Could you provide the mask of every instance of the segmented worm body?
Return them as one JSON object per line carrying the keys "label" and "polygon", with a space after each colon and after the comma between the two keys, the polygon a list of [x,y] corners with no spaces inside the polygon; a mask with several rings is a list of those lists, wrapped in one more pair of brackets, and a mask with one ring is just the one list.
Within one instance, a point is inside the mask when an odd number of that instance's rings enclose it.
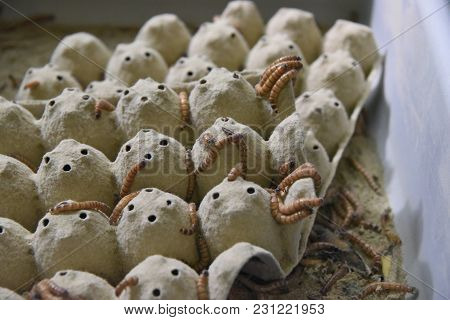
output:
{"label": "segmented worm body", "polygon": [[127,287],[132,287],[138,285],[139,281],[138,277],[136,276],[131,276],[121,281],[115,288],[115,294],[118,298]]}
{"label": "segmented worm body", "polygon": [[400,283],[390,282],[373,282],[375,283],[371,283],[364,288],[358,297],[358,299],[363,299],[373,293],[377,293],[383,291],[390,291],[404,293],[408,293],[415,294],[417,291],[417,289]]}
{"label": "segmented worm body", "polygon": [[196,235],[196,239],[198,252],[199,256],[199,261],[192,268],[198,272],[199,272],[208,267],[211,259],[208,246],[206,241],[202,233],[199,230]]}
{"label": "segmented worm body", "polygon": [[227,176],[227,180],[230,181],[234,181],[240,176],[242,176],[242,163],[238,163],[236,166],[231,169]]}
{"label": "segmented worm body", "polygon": [[64,213],[81,210],[90,210],[95,211],[100,213],[108,219],[108,217],[111,213],[111,208],[104,203],[97,201],[85,201],[81,202],[69,201],[65,201],[60,203],[48,211],[53,215]]}
{"label": "segmented worm body", "polygon": [[349,272],[349,268],[347,266],[343,265],[344,266],[339,267],[334,274],[330,277],[326,283],[320,290],[320,294],[322,295],[326,295],[337,282],[341,279]]}
{"label": "segmented worm body", "polygon": [[31,299],[38,300],[60,300],[69,299],[69,294],[67,290],[57,285],[51,280],[47,279],[44,279],[34,285],[29,295]]}
{"label": "segmented worm body", "polygon": [[279,203],[279,209],[278,207],[279,212],[283,215],[291,215],[305,209],[310,209],[315,207],[319,207],[323,204],[323,199],[319,198],[305,198],[303,199],[298,199],[294,201],[288,205],[283,204],[280,200]]}
{"label": "segmented worm body", "polygon": [[279,202],[277,194],[275,192],[271,194],[271,198],[270,205],[272,217],[280,224],[292,224],[297,222],[313,214],[313,210],[309,208],[307,208],[303,209],[296,213],[289,215],[284,215],[279,212]]}
{"label": "segmented worm body", "polygon": [[189,209],[190,227],[188,228],[182,227],[180,230],[181,233],[185,235],[192,235],[197,231],[198,227],[198,218],[197,214],[196,207],[195,203],[190,203],[189,205]]}
{"label": "segmented worm body", "polygon": [[283,179],[287,177],[294,169],[295,165],[295,161],[291,160],[291,161],[286,162],[279,167],[279,173],[280,175]]}
{"label": "segmented worm body", "polygon": [[270,92],[269,99],[272,109],[276,114],[278,111],[277,102],[281,91],[286,85],[289,81],[295,78],[297,74],[297,70],[290,70],[282,75],[276,82],[273,86]]}
{"label": "segmented worm body", "polygon": [[185,157],[185,161],[186,169],[188,177],[188,182],[185,200],[187,201],[191,201],[194,192],[196,179],[196,174],[193,161],[192,160],[192,154],[190,149],[187,149],[186,152]]}
{"label": "segmented worm body", "polygon": [[96,119],[99,119],[101,116],[102,111],[109,112],[113,112],[115,109],[114,105],[112,104],[108,101],[104,99],[100,99],[96,101],[95,108],[95,115]]}
{"label": "segmented worm body", "polygon": [[182,91],[179,93],[180,103],[180,108],[181,118],[184,123],[182,127],[184,127],[191,122],[190,119],[190,108],[188,98],[188,94],[186,91]]}
{"label": "segmented worm body", "polygon": [[381,256],[371,245],[366,242],[361,238],[357,236],[353,233],[345,231],[343,231],[343,233],[344,237],[348,239],[349,241],[357,246],[368,256],[373,259],[373,267],[374,271],[378,272],[381,268]]}
{"label": "segmented worm body", "polygon": [[196,284],[197,288],[197,296],[199,300],[209,300],[209,296],[208,281],[209,274],[207,270],[203,270],[198,279]]}
{"label": "segmented worm body", "polygon": [[110,226],[111,225],[118,225],[119,222],[122,216],[122,212],[124,208],[128,205],[129,202],[137,196],[140,192],[141,191],[137,191],[127,195],[122,198],[113,210],[113,211],[109,219]]}
{"label": "segmented worm body", "polygon": [[276,69],[279,64],[284,62],[293,61],[301,61],[301,59],[299,56],[295,56],[291,55],[292,56],[286,56],[279,58],[271,63],[265,70],[260,79],[259,83],[263,84],[267,79]]}
{"label": "segmented worm body", "polygon": [[365,179],[370,187],[376,194],[381,195],[381,191],[379,186],[377,182],[373,179],[373,176],[369,174],[365,168],[356,160],[352,158],[348,158],[348,160],[351,164]]}
{"label": "segmented worm body", "polygon": [[120,193],[120,197],[122,198],[128,194],[129,194],[132,185],[138,172],[144,168],[146,164],[145,161],[142,161],[137,164],[133,165],[132,167],[124,179]]}
{"label": "segmented worm body", "polygon": [[310,244],[307,248],[305,252],[305,255],[310,255],[318,251],[327,250],[332,250],[339,251],[343,250],[336,245],[330,242],[324,242],[320,241],[318,242],[314,242]]}
{"label": "segmented worm body", "polygon": [[321,182],[321,178],[319,174],[313,165],[309,163],[304,163],[296,169],[294,171],[281,181],[277,188],[277,192],[285,192],[292,184],[298,180],[305,178],[310,178],[313,180],[316,191],[320,188]]}

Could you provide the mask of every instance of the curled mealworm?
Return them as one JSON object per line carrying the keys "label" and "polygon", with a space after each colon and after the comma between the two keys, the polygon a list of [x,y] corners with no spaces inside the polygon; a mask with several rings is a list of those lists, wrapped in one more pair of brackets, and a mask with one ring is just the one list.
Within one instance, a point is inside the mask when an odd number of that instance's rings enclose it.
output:
{"label": "curled mealworm", "polygon": [[373,268],[375,272],[379,271],[381,267],[381,255],[369,244],[359,237],[357,236],[353,233],[346,231],[340,231],[343,233],[344,237],[357,246],[368,256],[373,259]]}
{"label": "curled mealworm", "polygon": [[271,63],[265,70],[259,82],[255,88],[257,91],[259,95],[261,87],[264,83],[265,83],[271,74],[276,70],[278,66],[284,62],[294,62],[291,66],[292,68],[296,68],[300,69],[302,66],[301,62],[300,64],[301,58],[298,56],[286,56],[278,59]]}
{"label": "curled mealworm", "polygon": [[345,265],[342,265],[342,266],[338,268],[334,274],[330,277],[326,283],[320,290],[320,294],[322,295],[326,295],[337,282],[337,281],[341,279],[349,272],[349,268]]}
{"label": "curled mealworm", "polygon": [[191,203],[190,202],[189,207],[190,227],[188,228],[182,227],[180,230],[181,233],[185,235],[192,235],[197,231],[198,227],[198,218],[197,214],[196,207],[195,203]]}
{"label": "curled mealworm", "polygon": [[308,208],[303,209],[296,213],[287,216],[280,213],[279,210],[279,202],[277,194],[275,192],[271,194],[271,196],[270,205],[272,217],[280,224],[292,224],[297,222],[313,214],[313,210],[312,210]]}
{"label": "curled mealworm", "polygon": [[128,173],[124,179],[120,193],[120,197],[122,198],[128,194],[129,194],[131,187],[138,172],[144,168],[146,164],[145,161],[142,161],[137,164],[133,165]]}
{"label": "curled mealworm", "polygon": [[199,255],[199,260],[193,267],[193,269],[200,273],[203,269],[207,268],[210,262],[211,258],[209,251],[209,249],[206,241],[202,233],[203,232],[197,232],[196,237],[197,247]]}
{"label": "curled mealworm", "polygon": [[309,178],[313,179],[316,192],[320,188],[321,182],[321,178],[318,172],[312,164],[308,163],[304,163],[296,169],[294,171],[281,181],[276,190],[279,192],[285,192],[292,184],[298,180],[305,178]]}
{"label": "curled mealworm", "polygon": [[29,82],[26,84],[24,86],[25,89],[29,89],[31,90],[37,88],[40,84],[40,82],[36,80]]}
{"label": "curled mealworm", "polygon": [[209,295],[208,280],[209,274],[207,270],[203,270],[201,274],[200,274],[196,284],[197,290],[197,296],[199,300],[209,300]]}
{"label": "curled mealworm", "polygon": [[101,117],[101,113],[102,111],[111,112],[115,110],[115,108],[113,104],[112,104],[108,101],[104,99],[100,99],[96,101],[95,108],[95,115],[96,119],[99,119]]}
{"label": "curled mealworm", "polygon": [[295,78],[297,74],[297,70],[291,70],[281,76],[276,82],[272,88],[270,92],[269,99],[272,109],[276,113],[278,112],[277,101],[281,91],[287,84],[289,81]]}
{"label": "curled mealworm", "polygon": [[110,226],[111,225],[117,225],[122,217],[122,213],[123,209],[127,206],[129,202],[135,198],[140,192],[141,191],[136,191],[125,196],[121,199],[113,210],[113,211],[109,219]]}
{"label": "curled mealworm", "polygon": [[8,156],[13,158],[21,162],[27,166],[29,168],[35,173],[37,172],[36,168],[31,162],[29,159],[19,154],[15,154],[16,153],[12,154],[8,154]]}
{"label": "curled mealworm", "polygon": [[370,187],[377,195],[381,195],[381,191],[379,186],[375,181],[373,178],[362,165],[361,163],[360,163],[356,160],[352,158],[347,158],[348,160],[351,164],[365,179]]}
{"label": "curled mealworm", "polygon": [[323,202],[323,198],[306,198],[304,199],[297,199],[288,205],[283,204],[280,200],[279,203],[279,209],[278,207],[279,212],[283,215],[291,215],[305,209],[312,209],[312,208],[321,206]]}
{"label": "curled mealworm", "polygon": [[401,245],[402,242],[398,234],[391,228],[389,224],[390,224],[392,218],[390,214],[390,210],[386,209],[382,214],[380,218],[381,226],[382,231],[388,239],[391,242],[395,245]]}
{"label": "curled mealworm", "polygon": [[138,277],[136,276],[131,276],[121,281],[115,288],[115,294],[118,298],[127,287],[132,287],[138,285],[139,281]]}
{"label": "curled mealworm", "polygon": [[237,278],[239,282],[240,282],[246,287],[251,290],[255,292],[262,293],[270,293],[274,291],[279,290],[281,289],[285,291],[288,290],[286,279],[283,279],[272,281],[266,284],[258,284],[249,279],[249,278],[242,275],[239,275]]}
{"label": "curled mealworm", "polygon": [[274,71],[270,73],[264,83],[260,82],[255,88],[257,92],[258,95],[263,96],[267,96],[270,92],[270,91],[277,81],[282,75],[290,70],[288,64],[286,63],[281,63],[277,65]]}
{"label": "curled mealworm", "polygon": [[184,124],[181,126],[184,127],[191,122],[190,119],[190,108],[188,98],[188,94],[186,91],[182,91],[179,93],[180,103],[180,108],[181,120],[182,120]]}
{"label": "curled mealworm", "polygon": [[47,279],[44,279],[34,285],[29,295],[31,299],[46,300],[58,300],[69,299],[69,294],[67,290],[57,285],[51,280]]}
{"label": "curled mealworm", "polygon": [[359,223],[364,229],[373,231],[377,233],[381,233],[382,231],[381,227],[378,225],[374,223],[367,221],[363,219],[362,218],[359,222]]}
{"label": "curled mealworm", "polygon": [[185,161],[186,169],[188,177],[188,182],[185,199],[187,201],[191,201],[194,192],[196,179],[196,174],[193,161],[192,160],[192,154],[190,149],[187,149],[186,152],[185,157]]}
{"label": "curled mealworm", "polygon": [[217,158],[217,153],[215,150],[211,149],[210,148],[207,152],[207,155],[205,159],[203,159],[203,160],[197,169],[196,168],[195,174],[199,173],[197,172],[202,172],[208,169]]}
{"label": "curled mealworm", "polygon": [[108,219],[108,216],[111,212],[111,208],[104,203],[97,201],[85,201],[81,202],[69,201],[64,201],[49,210],[52,215],[81,210],[90,210],[98,212]]}
{"label": "curled mealworm", "polygon": [[282,164],[279,168],[279,173],[282,178],[284,178],[288,176],[294,169],[295,165],[295,161],[293,160],[286,162]]}
{"label": "curled mealworm", "polygon": [[227,180],[230,181],[234,181],[238,178],[236,177],[242,176],[242,163],[238,163],[236,166],[231,169],[227,176]]}
{"label": "curled mealworm", "polygon": [[373,282],[375,283],[371,283],[364,288],[360,294],[359,293],[358,299],[363,299],[373,293],[377,293],[383,291],[392,291],[396,292],[416,294],[417,293],[417,289],[400,283],[390,282]]}

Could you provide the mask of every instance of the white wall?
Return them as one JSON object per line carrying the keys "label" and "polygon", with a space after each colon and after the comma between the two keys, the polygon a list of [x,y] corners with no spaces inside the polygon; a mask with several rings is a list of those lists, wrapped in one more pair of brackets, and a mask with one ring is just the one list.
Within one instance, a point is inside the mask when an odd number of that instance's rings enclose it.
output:
{"label": "white wall", "polygon": [[388,44],[384,50],[387,54],[384,81],[384,91],[377,107],[371,110],[372,135],[376,137],[378,149],[386,168],[385,176],[392,206],[396,214],[395,221],[404,242],[405,269],[409,272],[409,281],[420,289],[420,299],[448,299],[450,295],[450,42],[450,7],[447,1],[440,0],[424,1],[400,0],[381,0],[373,2],[372,23],[378,44],[383,45],[426,16],[447,3],[447,6]]}

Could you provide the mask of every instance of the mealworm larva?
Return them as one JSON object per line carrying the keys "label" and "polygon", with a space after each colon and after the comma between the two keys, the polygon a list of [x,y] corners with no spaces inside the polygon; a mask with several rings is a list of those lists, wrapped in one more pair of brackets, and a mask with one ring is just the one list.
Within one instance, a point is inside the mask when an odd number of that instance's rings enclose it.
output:
{"label": "mealworm larva", "polygon": [[127,287],[132,287],[138,285],[139,281],[138,277],[136,276],[131,276],[121,281],[115,288],[115,294],[118,298]]}
{"label": "mealworm larva", "polygon": [[208,169],[217,158],[217,156],[218,156],[216,151],[212,149],[211,149],[209,150],[208,150],[206,158],[204,159],[203,160],[197,169],[196,168],[195,174],[199,173],[197,172],[202,172]]}
{"label": "mealworm larva", "polygon": [[297,74],[298,71],[294,69],[287,72],[282,75],[281,76],[276,82],[273,86],[270,92],[269,99],[272,109],[276,113],[278,112],[277,103],[277,101],[281,91],[287,84],[290,80],[294,79]]}
{"label": "mealworm larva", "polygon": [[203,145],[204,145],[208,148],[215,145],[215,139],[212,134],[208,133],[204,133],[201,137],[201,140],[200,140]]}
{"label": "mealworm larva", "polygon": [[277,192],[286,192],[287,188],[289,188],[292,184],[298,180],[305,178],[309,178],[313,179],[316,192],[320,188],[321,182],[321,178],[318,172],[312,164],[308,163],[304,163],[296,169],[294,171],[281,181],[277,188]]}
{"label": "mealworm larva", "polygon": [[373,259],[373,268],[375,271],[379,271],[381,267],[381,256],[371,245],[366,242],[361,238],[357,236],[353,233],[347,231],[343,231],[343,233],[344,237],[357,246],[368,256]]}
{"label": "mealworm larva", "polygon": [[414,287],[408,286],[400,283],[390,282],[373,282],[375,283],[371,283],[364,288],[360,294],[359,293],[358,299],[363,299],[373,293],[377,293],[383,291],[390,291],[415,294],[418,290]]}
{"label": "mealworm larva", "polygon": [[349,268],[344,265],[339,268],[336,271],[328,280],[325,284],[320,290],[320,294],[322,295],[326,295],[337,282],[337,281],[341,279],[349,272]]}
{"label": "mealworm larva", "polygon": [[96,101],[95,108],[95,118],[98,119],[102,116],[101,115],[102,111],[111,112],[113,112],[115,109],[114,105],[112,104],[108,101],[104,99],[100,99]]}
{"label": "mealworm larva", "polygon": [[303,209],[296,213],[287,216],[280,213],[279,210],[279,202],[277,194],[275,192],[271,194],[271,196],[270,205],[272,217],[280,224],[292,224],[297,222],[313,214],[313,210],[309,209],[310,208]]}
{"label": "mealworm larva", "polygon": [[356,208],[360,207],[359,201],[356,199],[356,195],[348,189],[346,188],[341,188],[339,193],[346,198],[349,203],[356,209]]}
{"label": "mealworm larva", "polygon": [[375,181],[373,178],[362,165],[361,163],[360,163],[356,160],[352,158],[347,158],[348,160],[351,164],[365,179],[370,187],[376,194],[381,195],[381,191],[379,186]]}
{"label": "mealworm larva", "polygon": [[202,233],[203,232],[197,232],[196,239],[197,247],[199,255],[199,260],[193,267],[193,269],[200,273],[203,269],[207,268],[210,262],[211,258],[209,251],[209,249],[206,241]]}
{"label": "mealworm larva", "polygon": [[121,199],[113,210],[113,211],[109,219],[110,226],[111,225],[117,225],[122,217],[122,213],[123,209],[127,206],[129,202],[135,198],[140,192],[141,191],[136,191],[125,196]]}
{"label": "mealworm larva", "polygon": [[227,176],[227,180],[230,181],[234,181],[238,178],[236,177],[242,176],[242,163],[238,163],[236,166],[231,169]]}
{"label": "mealworm larva", "polygon": [[359,222],[359,223],[364,229],[373,231],[379,233],[383,232],[382,231],[382,228],[378,225],[376,224],[363,219],[362,218]]}
{"label": "mealworm larva", "polygon": [[305,255],[311,255],[311,254],[316,252],[317,251],[328,250],[332,249],[333,250],[339,251],[343,250],[336,245],[330,242],[318,241],[320,242],[314,242],[312,243],[306,248]]}
{"label": "mealworm larva", "polygon": [[199,300],[209,300],[209,295],[208,280],[209,274],[207,270],[203,270],[199,276],[196,284],[197,290],[197,296]]}
{"label": "mealworm larva", "polygon": [[100,213],[108,219],[108,217],[111,213],[111,208],[104,203],[97,201],[86,201],[80,202],[70,201],[65,201],[48,210],[53,215],[69,212],[81,210],[92,210]]}
{"label": "mealworm larva", "polygon": [[282,164],[279,168],[279,173],[282,178],[284,178],[288,176],[294,169],[295,165],[295,161],[293,160],[286,162]]}
{"label": "mealworm larva", "polygon": [[183,127],[184,127],[191,122],[190,119],[190,108],[188,98],[188,94],[186,91],[182,91],[179,93],[180,103],[180,107],[181,119],[184,123]]}
{"label": "mealworm larva", "polygon": [[382,214],[380,218],[381,227],[382,231],[388,239],[391,242],[395,245],[400,245],[403,243],[402,242],[398,234],[391,228],[389,224],[390,224],[392,218],[390,214],[390,209],[386,209]]}
{"label": "mealworm larva", "polygon": [[276,67],[274,71],[270,73],[264,83],[260,82],[257,87],[254,88],[257,90],[258,95],[265,97],[266,96],[270,93],[270,91],[280,77],[285,73],[289,71],[289,65],[286,63],[281,63],[276,66]]}
{"label": "mealworm larva", "polygon": [[120,197],[122,198],[128,194],[129,194],[131,187],[138,172],[144,168],[147,162],[143,161],[142,161],[137,164],[133,165],[128,173],[124,179],[120,193]]}
{"label": "mealworm larva", "polygon": [[319,207],[323,204],[323,199],[321,198],[306,198],[304,199],[297,199],[293,202],[288,205],[283,204],[280,200],[279,203],[279,209],[278,207],[279,212],[283,215],[291,215],[305,209],[311,209],[315,207]]}
{"label": "mealworm larva", "polygon": [[346,228],[353,222],[355,216],[355,212],[351,204],[347,199],[346,197],[341,194],[340,193],[341,202],[343,205],[345,212],[344,220],[343,221],[340,227],[345,229]]}
{"label": "mealworm larva", "polygon": [[276,290],[283,289],[288,289],[286,279],[275,280],[265,284],[258,284],[249,279],[249,278],[242,275],[239,275],[237,278],[239,282],[241,282],[244,286],[253,291],[260,293],[270,293]]}
{"label": "mealworm larva", "polygon": [[58,286],[52,281],[48,279],[44,279],[34,285],[29,295],[31,299],[50,300],[59,300],[68,299],[69,295],[67,290]]}
{"label": "mealworm larva", "polygon": [[36,80],[29,82],[26,84],[24,86],[25,89],[29,89],[31,90],[39,86],[40,84],[40,82]]}
{"label": "mealworm larva", "polygon": [[191,203],[190,202],[189,207],[190,227],[188,228],[183,227],[179,230],[182,234],[187,235],[192,235],[197,231],[198,227],[198,218],[196,209],[196,205],[195,203]]}
{"label": "mealworm larva", "polygon": [[194,192],[196,179],[196,174],[193,161],[192,160],[192,154],[190,149],[186,149],[185,160],[186,170],[188,177],[188,182],[185,199],[187,202],[191,201]]}
{"label": "mealworm larva", "polygon": [[[274,61],[268,66],[266,68],[260,80],[258,85],[261,85],[265,83],[267,79],[276,69],[280,63],[291,61],[301,61],[301,58],[298,56],[284,56]],[[301,65],[300,68],[302,67]]]}
{"label": "mealworm larva", "polygon": [[32,171],[32,172],[36,173],[37,169],[31,162],[29,159],[19,154],[15,154],[16,153],[12,154],[8,154],[8,156],[13,158],[21,162],[31,169]]}

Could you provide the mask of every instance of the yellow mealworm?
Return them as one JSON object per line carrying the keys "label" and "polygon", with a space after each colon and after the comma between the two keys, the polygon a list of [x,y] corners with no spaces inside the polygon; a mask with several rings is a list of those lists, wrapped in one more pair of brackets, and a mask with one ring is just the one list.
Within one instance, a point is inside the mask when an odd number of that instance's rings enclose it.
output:
{"label": "yellow mealworm", "polygon": [[197,290],[197,296],[199,300],[209,300],[209,295],[208,280],[209,274],[207,270],[203,270],[201,274],[199,276],[196,284]]}
{"label": "yellow mealworm", "polygon": [[113,211],[109,219],[110,226],[111,225],[117,225],[122,217],[122,213],[123,209],[127,206],[129,202],[135,198],[140,192],[141,191],[136,191],[125,196],[121,199],[113,210]]}
{"label": "yellow mealworm", "polygon": [[215,138],[209,133],[204,133],[201,138],[201,143],[207,147],[208,148],[212,146],[214,146],[215,142]]}
{"label": "yellow mealworm", "polygon": [[8,154],[8,156],[13,158],[23,163],[24,164],[29,168],[35,173],[37,172],[36,168],[31,162],[29,159],[19,154]]}
{"label": "yellow mealworm", "polygon": [[390,210],[388,209],[382,213],[380,219],[382,231],[388,239],[391,242],[395,245],[401,245],[402,242],[399,236],[390,226],[391,219]]}
{"label": "yellow mealworm", "polygon": [[257,87],[254,88],[257,90],[258,95],[265,97],[269,94],[272,88],[280,77],[285,73],[289,71],[289,67],[287,63],[281,63],[276,66],[275,70],[271,73],[269,75],[264,83],[260,82]]}
{"label": "yellow mealworm", "polygon": [[356,209],[356,208],[360,207],[359,202],[353,192],[352,192],[346,188],[341,188],[340,193],[341,195],[345,197],[348,202]]}
{"label": "yellow mealworm", "polygon": [[242,176],[242,163],[238,163],[236,166],[231,169],[227,176],[227,180],[230,181],[234,181],[238,178],[236,177]]}
{"label": "yellow mealworm", "polygon": [[370,187],[376,194],[381,195],[381,191],[379,185],[375,181],[373,178],[362,165],[361,163],[360,163],[356,160],[352,158],[347,158],[348,160],[351,164],[365,179]]}
{"label": "yellow mealworm", "polygon": [[195,203],[191,203],[190,202],[189,207],[190,227],[188,228],[182,227],[180,230],[181,233],[185,235],[192,235],[197,231],[198,227],[198,218],[197,214],[196,207]]}
{"label": "yellow mealworm", "polygon": [[284,178],[288,176],[293,170],[295,166],[295,161],[291,160],[291,161],[286,162],[279,167],[279,173],[282,178]]}
{"label": "yellow mealworm", "polygon": [[133,165],[128,173],[124,179],[120,193],[120,197],[122,198],[128,194],[129,194],[131,187],[138,172],[144,168],[146,164],[145,161],[142,161],[137,164]]}
{"label": "yellow mealworm", "polygon": [[96,101],[95,108],[95,115],[96,119],[99,119],[101,116],[101,112],[104,111],[109,112],[113,112],[115,109],[114,105],[112,104],[108,101],[104,99],[100,99]]}
{"label": "yellow mealworm", "polygon": [[284,215],[279,212],[279,203],[277,194],[274,192],[271,196],[270,205],[272,217],[274,218],[277,223],[282,224],[292,224],[297,222],[313,214],[313,212],[310,208],[303,209],[296,213],[288,216]]}
{"label": "yellow mealworm", "polygon": [[349,272],[349,268],[347,266],[343,265],[331,276],[325,284],[320,290],[320,294],[322,295],[326,295],[337,282],[337,281],[341,279]]}
{"label": "yellow mealworm", "polygon": [[320,188],[321,182],[321,178],[318,172],[313,165],[309,163],[303,164],[281,181],[277,188],[277,192],[285,192],[292,184],[298,180],[305,178],[309,178],[313,179],[316,192]]}
{"label": "yellow mealworm", "polygon": [[347,228],[352,222],[354,218],[355,214],[354,209],[353,209],[351,204],[347,199],[346,197],[341,194],[340,193],[341,201],[342,202],[345,212],[345,214],[344,219],[340,227],[343,228]]}
{"label": "yellow mealworm", "polygon": [[183,127],[184,127],[191,122],[190,119],[190,108],[188,98],[188,94],[186,91],[182,91],[179,93],[180,103],[180,109],[181,119],[184,123]]}
{"label": "yellow mealworm", "polygon": [[390,282],[373,282],[375,283],[371,283],[364,288],[360,294],[359,293],[358,299],[363,299],[373,293],[377,293],[381,291],[391,291],[403,293],[410,293],[415,294],[417,290],[416,288],[405,285],[400,283]]}
{"label": "yellow mealworm", "polygon": [[314,242],[312,243],[306,248],[305,255],[309,255],[316,252],[316,251],[329,250],[335,250],[339,251],[343,250],[336,245],[330,242],[324,242],[320,241],[318,242]]}
{"label": "yellow mealworm", "polygon": [[68,299],[69,295],[67,290],[58,286],[52,281],[48,279],[44,279],[34,285],[30,293],[30,299],[49,300],[59,300]]}
{"label": "yellow mealworm", "polygon": [[104,203],[97,201],[87,201],[79,202],[71,201],[69,202],[63,202],[50,209],[49,211],[52,215],[81,210],[92,210],[100,213],[107,218],[111,213],[111,208]]}
{"label": "yellow mealworm", "polygon": [[127,287],[132,287],[138,285],[139,281],[138,277],[136,276],[131,276],[121,281],[115,288],[115,294],[118,298]]}
{"label": "yellow mealworm", "polygon": [[281,91],[287,84],[289,81],[295,78],[297,74],[297,70],[290,70],[281,76],[276,82],[270,91],[269,100],[270,103],[273,111],[277,113],[278,112],[277,101]]}
{"label": "yellow mealworm", "polygon": [[363,219],[362,219],[358,222],[364,229],[373,231],[379,233],[383,232],[382,231],[381,227],[375,223],[369,222]]}
{"label": "yellow mealworm", "polygon": [[198,172],[202,172],[208,169],[217,158],[217,153],[215,150],[211,149],[207,151],[207,155],[205,159],[204,158],[200,165],[197,169],[195,173],[196,175]]}
{"label": "yellow mealworm", "polygon": [[190,149],[186,150],[185,158],[185,162],[186,170],[188,177],[188,181],[186,193],[185,200],[189,202],[192,198],[194,192],[196,179],[196,173],[192,159],[192,154]]}
{"label": "yellow mealworm", "polygon": [[[298,56],[286,56],[278,59],[273,62],[268,66],[266,68],[259,82],[260,85],[265,83],[267,79],[276,69],[280,63],[292,61],[296,61],[300,62],[301,58]],[[301,68],[302,67],[301,62],[299,68]]]}
{"label": "yellow mealworm", "polygon": [[283,204],[280,200],[279,203],[279,207],[278,209],[280,214],[285,215],[291,215],[305,209],[311,209],[315,207],[319,207],[323,204],[323,199],[321,198],[305,198],[303,199],[298,199],[294,201],[288,205]]}
{"label": "yellow mealworm", "polygon": [[286,279],[283,279],[272,281],[266,284],[258,284],[249,279],[249,278],[242,275],[239,275],[237,278],[239,282],[241,282],[244,286],[253,291],[260,293],[270,293],[276,290],[283,289],[287,289],[287,284]]}
{"label": "yellow mealworm", "polygon": [[381,255],[369,244],[359,237],[357,236],[353,233],[345,231],[343,231],[343,235],[351,242],[357,246],[368,256],[373,259],[373,267],[376,272],[380,270],[381,266]]}
{"label": "yellow mealworm", "polygon": [[38,87],[40,84],[40,82],[36,80],[29,82],[26,84],[24,86],[25,89],[29,89],[31,90]]}
{"label": "yellow mealworm", "polygon": [[192,268],[198,272],[199,272],[208,267],[211,259],[208,246],[206,241],[202,233],[203,232],[197,232],[196,239],[197,246],[199,257],[199,261]]}

